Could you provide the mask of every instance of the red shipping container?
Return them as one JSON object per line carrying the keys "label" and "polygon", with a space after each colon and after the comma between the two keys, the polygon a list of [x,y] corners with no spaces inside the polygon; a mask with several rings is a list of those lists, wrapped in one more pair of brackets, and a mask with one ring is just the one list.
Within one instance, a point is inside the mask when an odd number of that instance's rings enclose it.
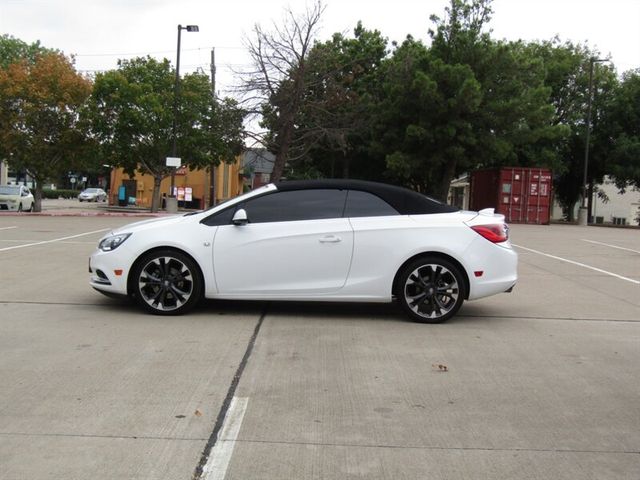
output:
{"label": "red shipping container", "polygon": [[484,208],[494,208],[497,213],[503,214],[508,223],[548,224],[550,220],[550,214],[552,203],[552,171],[544,168],[502,167],[502,168],[479,170],[472,173],[470,187],[470,210],[480,210]]}

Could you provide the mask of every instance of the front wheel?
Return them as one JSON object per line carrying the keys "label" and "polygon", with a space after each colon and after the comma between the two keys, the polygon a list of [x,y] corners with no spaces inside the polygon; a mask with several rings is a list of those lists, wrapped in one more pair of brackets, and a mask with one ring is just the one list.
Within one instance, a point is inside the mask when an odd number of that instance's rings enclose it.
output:
{"label": "front wheel", "polygon": [[437,257],[424,257],[415,260],[405,266],[399,275],[397,297],[400,304],[407,314],[415,321],[423,323],[439,323],[447,320],[455,315],[461,306],[466,295],[466,288],[462,274],[459,268],[451,262],[445,259]]}
{"label": "front wheel", "polygon": [[194,307],[201,300],[203,284],[198,266],[191,258],[180,252],[172,250],[160,250],[146,254],[137,262],[132,275],[132,293],[138,303],[149,312],[160,315],[179,315],[185,313]]}

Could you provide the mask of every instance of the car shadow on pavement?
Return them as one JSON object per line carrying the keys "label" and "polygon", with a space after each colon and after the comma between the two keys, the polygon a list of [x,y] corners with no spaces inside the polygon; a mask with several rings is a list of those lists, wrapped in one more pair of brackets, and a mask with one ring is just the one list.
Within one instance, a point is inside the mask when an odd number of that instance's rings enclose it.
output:
{"label": "car shadow on pavement", "polygon": [[[325,319],[341,319],[371,321],[412,322],[395,303],[350,303],[332,302],[252,301],[218,300],[206,299],[184,316],[249,315],[261,316],[265,312],[267,316],[298,317],[319,317]],[[505,317],[500,314],[501,310],[473,303],[475,304],[465,304],[457,315],[447,321],[443,325],[477,323]],[[95,305],[108,308],[114,313],[149,315],[132,301],[126,298],[109,298],[105,297],[96,299]]]}

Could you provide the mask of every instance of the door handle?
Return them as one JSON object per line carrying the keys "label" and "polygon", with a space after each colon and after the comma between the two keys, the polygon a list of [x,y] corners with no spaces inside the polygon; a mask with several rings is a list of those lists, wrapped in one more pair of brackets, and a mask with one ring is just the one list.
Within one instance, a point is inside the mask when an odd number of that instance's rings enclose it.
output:
{"label": "door handle", "polygon": [[333,235],[328,235],[319,239],[320,243],[336,243],[341,242],[341,238],[337,236]]}

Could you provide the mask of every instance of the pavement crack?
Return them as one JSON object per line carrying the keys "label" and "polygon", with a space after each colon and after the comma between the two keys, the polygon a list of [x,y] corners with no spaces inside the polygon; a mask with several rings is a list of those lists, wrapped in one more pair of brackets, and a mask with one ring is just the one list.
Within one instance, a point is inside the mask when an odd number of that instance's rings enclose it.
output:
{"label": "pavement crack", "polygon": [[473,447],[457,446],[410,445],[378,444],[368,444],[346,443],[292,441],[237,439],[235,443],[254,444],[264,444],[302,446],[311,446],[337,448],[364,448],[371,449],[412,450],[447,451],[468,451],[491,452],[522,452],[545,453],[565,453],[588,454],[613,454],[640,455],[640,451],[630,450],[577,449],[561,448],[551,448],[547,449],[539,448],[526,448],[522,447],[506,448]]}
{"label": "pavement crack", "polygon": [[20,432],[0,432],[0,437],[29,437],[34,438],[38,437],[45,438],[49,437],[66,438],[84,438],[107,439],[145,440],[180,441],[201,441],[206,440],[206,438],[194,437],[176,437],[164,436],[142,435],[124,435],[88,434],[58,433],[42,433]]}

